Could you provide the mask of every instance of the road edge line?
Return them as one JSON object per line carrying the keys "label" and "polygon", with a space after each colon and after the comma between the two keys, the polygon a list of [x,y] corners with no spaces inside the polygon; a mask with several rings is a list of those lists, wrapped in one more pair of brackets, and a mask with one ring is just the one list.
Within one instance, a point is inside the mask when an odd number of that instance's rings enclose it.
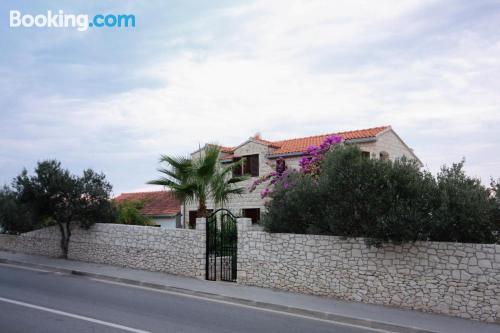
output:
{"label": "road edge line", "polygon": [[46,265],[8,259],[0,258],[0,263],[17,264],[21,266],[25,266],[45,269],[54,272],[61,272],[77,276],[94,278],[111,281],[119,282],[126,285],[147,287],[152,289],[170,291],[177,293],[203,297],[209,299],[219,300],[260,308],[265,308],[273,310],[315,318],[371,328],[391,331],[395,333],[440,333],[442,332],[428,330],[410,326],[405,326],[387,322],[373,320],[365,318],[348,316],[331,313],[286,306],[282,305],[239,298],[176,287],[163,285],[142,281],[124,278],[72,269],[63,268]]}

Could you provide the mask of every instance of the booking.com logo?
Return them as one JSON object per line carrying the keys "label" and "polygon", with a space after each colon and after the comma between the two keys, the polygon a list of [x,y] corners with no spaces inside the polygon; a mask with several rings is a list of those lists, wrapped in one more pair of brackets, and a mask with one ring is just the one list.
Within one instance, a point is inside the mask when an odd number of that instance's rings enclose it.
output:
{"label": "booking.com logo", "polygon": [[22,15],[20,11],[16,10],[10,10],[10,27],[17,28],[17,27],[62,28],[75,28],[79,31],[86,31],[90,28],[126,28],[135,27],[136,22],[135,15],[127,14],[121,14],[117,15],[111,14],[96,14],[90,19],[88,14],[65,14],[63,10],[59,10],[56,14],[49,9],[46,14],[31,15],[29,14]]}

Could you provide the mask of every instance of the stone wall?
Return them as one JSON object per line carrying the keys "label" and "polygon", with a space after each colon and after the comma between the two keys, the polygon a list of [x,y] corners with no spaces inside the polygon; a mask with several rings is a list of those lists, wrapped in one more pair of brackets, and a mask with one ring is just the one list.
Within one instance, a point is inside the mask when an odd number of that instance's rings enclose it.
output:
{"label": "stone wall", "polygon": [[[154,227],[134,226],[115,224],[102,224],[98,223],[88,230],[75,228],[72,232],[68,255],[69,259],[98,263],[102,263],[174,274],[195,277],[205,277],[205,232],[200,230],[174,229],[166,229]],[[10,236],[0,235],[0,249],[52,256],[60,256],[61,252],[59,243],[60,235],[58,230],[52,227],[38,230],[18,236]]]}
{"label": "stone wall", "polygon": [[394,306],[500,323],[500,245],[470,244],[435,242],[423,242],[412,245],[388,246],[381,248],[367,247],[363,239],[342,239],[338,237],[311,235],[285,234],[272,234],[256,231],[244,231],[240,227],[238,245],[238,283],[271,288],[275,288],[302,293],[327,296],[356,301]]}
{"label": "stone wall", "polygon": [[[0,234],[0,250],[12,251],[54,257],[59,257],[62,253],[60,243],[60,238],[56,238],[50,235],[47,232],[43,231],[39,233],[32,232],[24,234],[20,236]],[[56,230],[56,235],[59,235],[58,231]]]}
{"label": "stone wall", "polygon": [[203,277],[205,273],[205,233],[198,230],[176,229],[167,229],[139,226],[131,226],[115,224],[96,224],[88,231],[80,229],[71,237],[69,259],[100,263],[104,263],[153,271],[159,271],[186,276]]}
{"label": "stone wall", "polygon": [[[395,306],[486,321],[500,323],[500,245],[450,243],[442,242],[421,242],[399,246],[387,246],[380,248],[366,246],[363,239],[345,239],[329,236],[286,234],[271,234],[255,230],[250,219],[240,218],[238,222],[238,283],[285,290],[308,294],[334,297],[342,299]],[[177,229],[173,230],[150,227],[104,224],[96,224],[89,230],[75,229],[70,243],[69,258],[89,262],[102,263],[202,278],[205,273],[205,228],[204,219],[197,219],[198,230]],[[59,233],[56,228],[46,228],[18,236],[0,235],[0,249],[51,256],[60,256]]]}

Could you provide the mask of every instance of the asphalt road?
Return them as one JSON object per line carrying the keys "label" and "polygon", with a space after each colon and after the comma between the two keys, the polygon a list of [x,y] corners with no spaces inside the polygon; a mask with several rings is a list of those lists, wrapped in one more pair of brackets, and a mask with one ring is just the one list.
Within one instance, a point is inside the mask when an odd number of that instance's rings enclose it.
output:
{"label": "asphalt road", "polygon": [[201,298],[121,285],[77,276],[0,264],[0,333],[18,333],[45,332],[49,333],[112,332],[133,332],[138,333],[155,332],[312,332],[358,333],[381,332],[372,330],[282,313]]}

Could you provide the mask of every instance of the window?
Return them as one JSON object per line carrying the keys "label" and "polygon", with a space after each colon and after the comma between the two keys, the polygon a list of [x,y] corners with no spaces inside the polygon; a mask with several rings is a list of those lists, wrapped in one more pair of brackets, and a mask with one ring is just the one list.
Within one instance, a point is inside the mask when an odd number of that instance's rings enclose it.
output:
{"label": "window", "polygon": [[259,175],[259,156],[260,155],[256,154],[254,155],[250,155],[244,156],[240,158],[236,158],[232,161],[237,162],[243,158],[244,158],[244,162],[240,165],[236,166],[233,170],[233,175],[236,176],[249,175],[253,177],[258,177]]}
{"label": "window", "polygon": [[189,223],[188,227],[191,229],[195,229],[196,227],[196,223],[197,211],[189,211]]}
{"label": "window", "polygon": [[364,151],[362,151],[362,157],[366,158],[370,158],[370,152]]}
{"label": "window", "polygon": [[286,170],[287,169],[286,162],[283,158],[278,158],[276,161],[276,166],[275,171],[276,171],[278,175],[282,175]]}
{"label": "window", "polygon": [[387,152],[383,151],[382,150],[379,154],[380,161],[381,160],[388,160],[389,158],[389,154]]}
{"label": "window", "polygon": [[[196,222],[197,214],[197,210],[191,210],[193,211],[189,211],[189,221],[188,228],[191,229],[196,229]],[[209,214],[214,211],[211,209],[207,209],[207,213]]]}
{"label": "window", "polygon": [[259,175],[259,154],[254,154],[256,155],[252,155],[246,156],[245,165],[245,169],[244,167],[245,174],[250,175],[253,177],[258,177]]}
{"label": "window", "polygon": [[243,209],[243,217],[250,218],[252,219],[252,224],[259,224],[260,222],[260,209],[258,208],[251,208],[247,209]]}

